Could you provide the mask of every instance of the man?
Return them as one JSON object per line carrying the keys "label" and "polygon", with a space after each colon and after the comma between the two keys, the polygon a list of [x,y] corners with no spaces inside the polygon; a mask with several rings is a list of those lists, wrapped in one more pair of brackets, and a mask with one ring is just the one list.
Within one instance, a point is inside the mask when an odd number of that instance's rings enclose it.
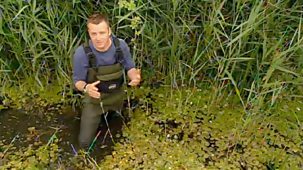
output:
{"label": "man", "polygon": [[101,115],[111,110],[118,111],[122,109],[124,92],[122,88],[122,85],[124,81],[124,70],[125,70],[130,81],[128,84],[131,86],[137,86],[141,80],[140,70],[136,69],[130,53],[129,48],[124,41],[113,36],[111,30],[108,19],[105,15],[97,13],[99,14],[94,14],[89,17],[87,23],[87,27],[90,39],[88,44],[78,47],[75,52],[73,60],[73,80],[76,88],[80,91],[84,92],[85,96],[83,102],[83,107],[80,126],[79,141],[80,147],[87,148],[93,140],[100,122]]}

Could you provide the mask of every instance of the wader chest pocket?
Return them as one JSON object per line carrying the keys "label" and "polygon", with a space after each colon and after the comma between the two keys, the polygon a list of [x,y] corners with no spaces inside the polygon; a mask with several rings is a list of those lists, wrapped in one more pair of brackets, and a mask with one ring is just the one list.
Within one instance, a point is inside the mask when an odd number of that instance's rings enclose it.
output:
{"label": "wader chest pocket", "polygon": [[119,89],[120,89],[121,85],[122,87],[123,82],[123,78],[122,76],[118,79],[107,81],[100,81],[100,83],[98,85],[98,91],[101,92],[106,93],[110,93],[115,91]]}

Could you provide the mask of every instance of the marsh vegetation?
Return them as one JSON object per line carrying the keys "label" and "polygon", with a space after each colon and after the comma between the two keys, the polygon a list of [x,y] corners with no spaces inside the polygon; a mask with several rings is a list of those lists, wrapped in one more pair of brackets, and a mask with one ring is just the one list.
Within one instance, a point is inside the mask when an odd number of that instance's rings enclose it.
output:
{"label": "marsh vegetation", "polygon": [[[3,0],[0,4],[0,117],[1,121],[0,162],[1,168],[34,169],[48,168],[63,169],[67,167],[105,169],[220,169],[303,169],[303,163],[303,76],[303,37],[302,28],[303,2],[294,0],[236,0],[230,1],[222,0],[148,1],[144,0],[88,1],[78,1],[35,0],[13,1]],[[140,88],[127,88],[128,101],[137,101],[137,109],[126,108],[124,115],[126,120],[121,132],[107,138],[112,149],[99,159],[80,152],[75,155],[71,147],[74,141],[65,134],[76,134],[75,130],[66,130],[77,123],[77,108],[81,106],[81,94],[73,92],[71,62],[75,48],[87,40],[86,29],[86,17],[94,11],[100,11],[110,14],[113,32],[127,41],[138,67],[142,69],[143,81]],[[105,134],[97,140],[96,149],[105,149],[101,144]],[[66,115],[69,120],[59,121]]]}

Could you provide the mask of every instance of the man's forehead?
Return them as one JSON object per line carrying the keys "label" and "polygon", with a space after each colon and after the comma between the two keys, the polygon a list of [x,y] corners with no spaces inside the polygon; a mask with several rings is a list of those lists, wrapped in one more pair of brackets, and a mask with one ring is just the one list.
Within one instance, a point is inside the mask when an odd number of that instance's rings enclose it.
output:
{"label": "man's forehead", "polygon": [[107,23],[104,21],[101,22],[97,24],[93,23],[88,23],[88,25],[86,26],[91,27],[109,27]]}

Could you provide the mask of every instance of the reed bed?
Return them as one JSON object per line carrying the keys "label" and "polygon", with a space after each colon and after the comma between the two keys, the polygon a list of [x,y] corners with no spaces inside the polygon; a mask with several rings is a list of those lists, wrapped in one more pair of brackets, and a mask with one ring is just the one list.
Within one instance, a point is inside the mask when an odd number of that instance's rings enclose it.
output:
{"label": "reed bed", "polygon": [[273,106],[275,102],[284,91],[288,91],[291,95],[300,96],[298,87],[302,85],[302,68],[303,64],[302,45],[302,1],[279,1],[275,0],[267,1],[244,0],[238,1],[228,1],[224,0],[216,1],[209,0],[201,1],[190,0],[154,1],[139,0],[100,1],[88,1],[84,2],[75,0],[71,1],[58,2],[54,0],[44,1],[38,0],[6,1],[0,3],[0,38],[1,42],[0,51],[0,60],[1,84],[7,85],[12,84],[22,85],[27,77],[31,80],[35,87],[44,88],[51,82],[59,82],[64,86],[71,83],[71,60],[75,48],[87,39],[85,21],[88,15],[95,11],[108,13],[115,35],[126,39],[130,46],[137,65],[144,70],[144,76],[153,78],[146,80],[147,84],[153,81],[163,81],[173,87],[193,86],[198,87],[210,87],[214,89],[213,102],[215,102],[225,95],[237,95],[240,102],[245,109],[254,106],[258,108],[264,105]]}
{"label": "reed bed", "polygon": [[[301,108],[303,93],[303,24],[303,1],[289,0],[282,1],[278,0],[175,0],[167,1],[153,0],[122,0],[108,1],[90,0],[86,1],[76,0],[70,1],[44,0],[2,0],[0,4],[0,77],[0,109],[7,108],[4,101],[11,87],[16,91],[10,97],[17,100],[21,107],[27,107],[33,111],[46,105],[47,100],[33,99],[40,92],[50,89],[62,104],[61,93],[65,97],[73,95],[72,76],[72,57],[76,48],[88,39],[86,31],[86,17],[96,11],[107,13],[111,21],[114,34],[125,39],[131,48],[134,60],[143,73],[142,88],[130,92],[140,98],[142,106],[134,115],[131,128],[127,128],[123,135],[129,139],[115,147],[118,151],[105,158],[104,165],[119,166],[131,169],[139,166],[154,168],[156,163],[147,160],[158,160],[158,168],[172,165],[178,169],[197,169],[202,164],[207,167],[221,167],[220,160],[223,165],[233,165],[237,168],[249,167],[273,169],[278,168],[292,169],[292,165],[297,168],[302,168],[301,156],[302,146],[302,123]],[[220,141],[217,148],[220,152],[216,151],[214,157],[211,144],[216,145],[216,141]],[[210,146],[204,146],[205,150],[200,153],[201,145],[207,139]],[[77,104],[77,97],[71,98],[69,103]],[[142,148],[148,149],[149,154],[141,155]],[[167,135],[167,131],[177,135],[175,139]],[[141,162],[135,162],[147,156],[151,158]],[[186,145],[187,151],[181,149],[181,145]],[[145,148],[153,143],[155,148]],[[165,84],[164,88],[153,88]],[[128,162],[121,164],[121,160],[132,161]],[[140,155],[137,160],[132,155]],[[95,162],[89,161],[97,169]],[[244,151],[245,147],[253,149]],[[176,157],[169,155],[179,153]],[[137,145],[141,149],[136,150]]]}

